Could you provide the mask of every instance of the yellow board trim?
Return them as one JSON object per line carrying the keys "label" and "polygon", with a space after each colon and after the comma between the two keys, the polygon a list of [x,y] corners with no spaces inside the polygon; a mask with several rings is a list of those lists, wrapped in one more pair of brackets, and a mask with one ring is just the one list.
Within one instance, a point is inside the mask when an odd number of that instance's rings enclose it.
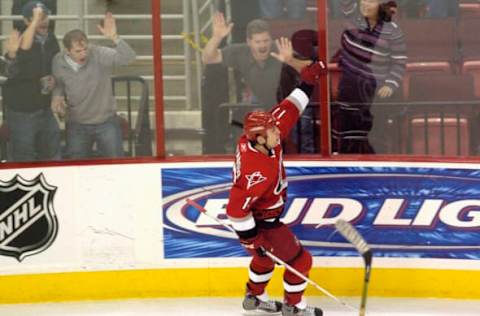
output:
{"label": "yellow board trim", "polygon": [[[173,269],[78,272],[25,275],[12,275],[0,276],[0,303],[53,302],[79,300],[95,300],[129,298],[214,296],[243,296],[248,273],[246,268],[203,268],[201,269]],[[387,269],[377,268],[372,271],[369,293],[370,296],[390,297],[425,297],[475,299],[480,299],[480,271],[409,269]],[[309,276],[323,287],[335,295],[342,296],[358,296],[361,291],[364,270],[356,268],[314,268]],[[269,294],[275,296],[282,296],[282,277],[283,269],[277,268],[268,288]],[[322,295],[317,289],[309,287],[306,295]]]}

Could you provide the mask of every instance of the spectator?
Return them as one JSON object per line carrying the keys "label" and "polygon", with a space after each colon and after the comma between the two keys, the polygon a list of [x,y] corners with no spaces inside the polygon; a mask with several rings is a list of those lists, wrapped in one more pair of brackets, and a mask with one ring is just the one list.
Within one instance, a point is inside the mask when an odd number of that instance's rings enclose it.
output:
{"label": "spectator", "polygon": [[262,20],[254,20],[249,23],[247,27],[247,43],[230,45],[220,50],[219,47],[222,41],[231,31],[233,27],[233,23],[227,24],[222,13],[215,13],[213,20],[213,25],[212,36],[206,45],[202,53],[202,59],[205,64],[216,64],[221,63],[240,72],[251,94],[249,98],[250,103],[257,103],[262,107],[267,108],[276,104],[276,92],[279,82],[282,63],[286,63],[299,70],[305,63],[293,58],[293,50],[290,41],[284,37],[276,41],[276,46],[278,51],[272,51],[273,41],[270,34],[268,23]]}
{"label": "spectator", "polygon": [[276,19],[286,17],[290,19],[304,19],[306,12],[306,7],[307,5],[306,0],[259,0],[260,10],[262,17],[269,19]]}
{"label": "spectator", "polygon": [[[227,24],[222,13],[216,13],[213,18],[212,36],[206,45],[202,53],[202,59],[205,64],[222,64],[239,72],[242,80],[246,87],[243,92],[241,102],[245,103],[256,104],[260,108],[268,108],[276,104],[277,100],[276,96],[283,64],[287,64],[298,71],[304,65],[308,63],[299,60],[293,57],[293,51],[291,43],[288,39],[282,38],[276,41],[274,47],[268,23],[262,20],[254,20],[249,23],[246,30],[247,38],[246,43],[229,45],[222,49],[219,49],[220,44],[230,33],[233,27],[232,23]],[[236,137],[234,130],[229,137]],[[227,140],[218,140],[222,143]],[[232,143],[229,140],[226,144]]]}
{"label": "spectator", "polygon": [[[284,152],[289,153],[293,152],[300,153],[316,153],[316,140],[318,133],[316,129],[316,120],[318,110],[317,106],[319,98],[317,94],[318,90],[314,89],[311,99],[311,101],[301,115],[296,126],[292,129],[291,136],[284,147]],[[293,34],[291,39],[296,58],[303,60],[315,60],[318,55],[318,36],[317,31],[305,29],[297,31]],[[279,88],[277,91],[277,100],[279,102],[288,96],[299,83],[300,77],[298,72],[291,67],[283,67],[280,80]],[[296,148],[291,148],[293,144]]]}
{"label": "spectator", "polygon": [[2,89],[4,101],[7,109],[6,120],[10,132],[9,153],[9,159],[17,161],[55,160],[60,159],[60,137],[58,124],[50,108],[51,92],[55,85],[55,81],[51,73],[52,59],[59,51],[59,46],[55,37],[49,30],[48,8],[42,3],[38,1],[29,1],[21,10],[27,27],[21,37],[17,31],[13,31],[7,43],[7,52],[5,59],[8,64],[6,71],[7,79]]}
{"label": "spectator", "polygon": [[[22,15],[22,8],[31,0],[13,0],[13,3],[11,11],[11,15]],[[42,2],[49,10],[49,14],[56,15],[57,13],[57,0],[38,0],[38,2]],[[26,30],[26,26],[23,20],[14,20],[13,23],[13,27],[22,33]],[[49,27],[49,31],[53,33],[55,28],[55,22],[50,20]]]}
{"label": "spectator", "polygon": [[136,55],[130,46],[118,36],[115,20],[111,13],[106,13],[102,26],[98,25],[98,30],[115,44],[115,48],[89,45],[87,37],[81,30],[72,30],[63,37],[64,51],[56,55],[53,62],[53,72],[58,82],[52,102],[52,109],[60,116],[66,115],[66,133],[68,154],[71,159],[83,159],[92,157],[92,147],[96,142],[99,157],[119,157],[123,156],[122,136],[118,118],[116,114],[116,103],[112,92],[111,74],[115,66],[126,65],[133,61]]}
{"label": "spectator", "polygon": [[332,147],[334,152],[343,153],[375,153],[369,141],[368,135],[373,125],[373,117],[370,111],[373,100],[378,97],[383,103],[393,96],[395,92],[399,90],[405,69],[407,59],[403,33],[397,24],[391,22],[391,11],[387,1],[377,0],[343,0],[344,11],[350,19],[341,39],[341,48],[339,64],[342,74],[340,79],[338,97],[332,109]]}

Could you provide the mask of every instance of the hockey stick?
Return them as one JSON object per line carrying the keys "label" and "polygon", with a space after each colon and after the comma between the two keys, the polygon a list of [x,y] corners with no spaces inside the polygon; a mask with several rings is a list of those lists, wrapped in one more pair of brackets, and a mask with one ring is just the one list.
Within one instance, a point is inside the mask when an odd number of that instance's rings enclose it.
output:
{"label": "hockey stick", "polygon": [[[342,301],[332,294],[310,279],[288,264],[267,250],[263,250],[268,257],[278,264],[285,267],[288,270],[303,280],[316,288],[335,301],[340,304],[354,311],[359,311],[356,308]],[[206,209],[194,201],[187,198],[186,201],[187,203],[195,208],[199,211],[215,221],[226,228],[230,231],[236,234],[235,230],[233,228],[219,220],[219,219],[209,214]]]}
{"label": "hockey stick", "polygon": [[372,262],[372,252],[365,240],[363,238],[353,226],[345,220],[340,219],[336,221],[335,226],[338,232],[354,246],[364,259],[365,267],[365,273],[359,315],[364,316],[366,311],[366,302]]}

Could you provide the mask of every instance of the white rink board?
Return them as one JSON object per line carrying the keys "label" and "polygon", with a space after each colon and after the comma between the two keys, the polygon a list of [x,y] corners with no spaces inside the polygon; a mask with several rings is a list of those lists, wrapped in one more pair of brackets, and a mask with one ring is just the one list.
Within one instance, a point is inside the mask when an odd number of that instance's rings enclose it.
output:
{"label": "white rink board", "polygon": [[[163,259],[161,168],[210,167],[231,167],[231,161],[204,163],[160,163],[50,167],[0,170],[0,180],[4,182],[11,180],[17,174],[25,179],[30,180],[43,173],[47,183],[57,187],[53,204],[59,223],[59,230],[56,239],[50,247],[43,252],[26,258],[20,264],[14,257],[0,256],[0,274],[21,274],[82,271],[178,268],[187,267],[243,267],[248,262],[248,258],[191,259],[187,260]],[[480,262],[471,260],[405,259],[378,258],[375,262],[376,267],[424,268],[480,270]],[[478,169],[479,165],[467,164],[456,165],[448,164],[415,163],[325,162],[287,162],[287,166],[380,166],[461,168],[466,169]],[[356,258],[335,258],[324,257],[315,259],[315,263],[322,266],[337,267],[361,267],[362,263]]]}
{"label": "white rink board", "polygon": [[107,165],[35,168],[0,171],[0,180],[7,181],[18,174],[25,179],[30,180],[43,173],[48,184],[58,187],[54,199],[54,208],[59,224],[59,230],[56,239],[48,249],[41,253],[26,258],[20,263],[13,257],[0,256],[0,273],[11,274],[76,271],[131,269],[155,265],[157,267],[162,258],[161,199],[161,191],[159,165],[151,164],[134,164],[130,165]]}

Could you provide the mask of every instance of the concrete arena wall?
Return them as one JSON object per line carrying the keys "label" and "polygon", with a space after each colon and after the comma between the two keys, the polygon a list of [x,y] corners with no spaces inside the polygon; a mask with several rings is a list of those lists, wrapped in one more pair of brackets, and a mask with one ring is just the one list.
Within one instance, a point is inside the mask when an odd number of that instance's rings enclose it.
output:
{"label": "concrete arena wall", "polygon": [[[171,183],[165,180],[168,169],[181,174],[184,169],[230,168],[231,162],[217,163],[136,164],[52,167],[0,170],[1,191],[0,212],[0,303],[10,303],[139,297],[222,296],[239,296],[243,294],[248,258],[241,256],[224,257],[196,255],[194,250],[192,257],[178,257],[165,233],[167,228],[172,229],[171,219],[175,217],[166,211],[166,200],[178,194],[161,187]],[[479,260],[434,258],[392,257],[375,257],[369,295],[382,296],[480,298],[480,290],[477,285],[480,280],[480,265]],[[20,191],[37,190],[39,185],[29,184],[41,175],[50,187],[55,187],[50,206],[58,222],[58,232],[52,243],[38,253],[33,252],[23,257],[8,252],[18,237],[32,229],[33,224],[18,217],[21,203],[27,204],[20,193],[12,198],[11,191],[20,176],[24,185]],[[363,271],[361,258],[353,256],[316,256],[310,277],[337,296],[355,296],[360,293]],[[393,166],[439,169],[449,168],[471,170],[479,169],[477,165],[448,165],[412,163],[406,164],[346,162],[336,165],[374,168]],[[282,295],[281,269],[277,268],[268,290],[271,295]],[[331,168],[333,163],[291,162],[288,166],[299,167]],[[198,225],[199,231],[191,231],[188,235],[203,242],[202,230],[214,227]],[[10,230],[16,221],[7,222],[17,209],[17,223],[25,224]],[[201,180],[193,196],[205,188]],[[307,295],[320,295],[316,289],[308,289]],[[192,172],[180,180],[185,183]],[[476,225],[471,234],[478,234]],[[193,192],[191,187],[186,188],[185,192]],[[182,231],[173,227],[176,232]]]}

